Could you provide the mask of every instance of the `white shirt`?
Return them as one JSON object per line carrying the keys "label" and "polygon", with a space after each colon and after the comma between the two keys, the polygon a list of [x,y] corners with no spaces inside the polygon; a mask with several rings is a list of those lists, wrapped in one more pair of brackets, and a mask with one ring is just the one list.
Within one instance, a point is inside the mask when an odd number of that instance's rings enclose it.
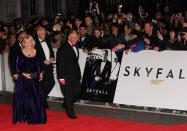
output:
{"label": "white shirt", "polygon": [[72,47],[76,55],[77,58],[78,56],[78,51],[76,47],[72,45],[70,41],[68,41],[68,42]]}
{"label": "white shirt", "polygon": [[39,39],[44,52],[46,59],[47,60],[51,59],[50,58],[50,51],[48,47],[46,42],[42,42],[42,41],[43,40]]}
{"label": "white shirt", "polygon": [[23,47],[20,42],[19,45],[21,48],[22,50],[23,48]]}
{"label": "white shirt", "polygon": [[85,36],[81,38],[81,41],[84,41],[86,37]]}

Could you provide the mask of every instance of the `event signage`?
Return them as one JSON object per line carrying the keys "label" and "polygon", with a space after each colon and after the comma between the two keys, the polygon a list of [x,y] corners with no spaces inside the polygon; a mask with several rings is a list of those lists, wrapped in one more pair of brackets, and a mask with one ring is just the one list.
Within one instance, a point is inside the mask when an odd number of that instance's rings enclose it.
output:
{"label": "event signage", "polygon": [[152,107],[172,109],[187,110],[187,104],[185,101],[187,98],[186,91],[187,93],[187,62],[183,62],[186,58],[187,52],[183,51],[166,51],[160,52],[149,50],[145,50],[136,53],[132,53],[128,54],[128,55],[124,53],[120,70],[119,77],[117,85],[114,99],[114,103],[131,105]]}

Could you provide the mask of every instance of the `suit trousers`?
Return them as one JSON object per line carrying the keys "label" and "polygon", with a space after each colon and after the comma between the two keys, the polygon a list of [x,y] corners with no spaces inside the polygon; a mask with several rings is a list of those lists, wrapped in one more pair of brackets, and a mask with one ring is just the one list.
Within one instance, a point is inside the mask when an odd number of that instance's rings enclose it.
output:
{"label": "suit trousers", "polygon": [[44,65],[44,73],[42,82],[42,86],[44,93],[44,94],[47,100],[47,97],[53,88],[55,84],[55,82],[53,72],[53,65],[52,64],[50,65]]}
{"label": "suit trousers", "polygon": [[67,83],[63,86],[61,86],[61,90],[64,96],[64,103],[67,115],[71,116],[75,116],[74,107],[74,103],[79,96],[81,90],[80,86],[80,82],[81,81],[77,80],[70,83]]}

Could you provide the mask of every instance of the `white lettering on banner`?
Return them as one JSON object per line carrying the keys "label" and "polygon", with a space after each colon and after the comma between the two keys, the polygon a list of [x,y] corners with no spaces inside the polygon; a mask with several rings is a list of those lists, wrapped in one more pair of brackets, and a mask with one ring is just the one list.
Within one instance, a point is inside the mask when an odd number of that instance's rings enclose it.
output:
{"label": "white lettering on banner", "polygon": [[101,94],[104,95],[108,95],[108,91],[103,89],[102,90],[98,89],[91,89],[87,88],[86,91],[87,93],[91,93],[97,95]]}
{"label": "white lettering on banner", "polygon": [[123,56],[117,85],[114,99],[114,103],[140,106],[144,106],[171,109],[187,110],[187,101],[186,103],[187,97],[187,62],[185,62],[186,56],[187,56],[187,52],[183,51],[168,51],[158,52],[149,50],[145,50],[137,53],[132,53],[128,55],[124,54]]}

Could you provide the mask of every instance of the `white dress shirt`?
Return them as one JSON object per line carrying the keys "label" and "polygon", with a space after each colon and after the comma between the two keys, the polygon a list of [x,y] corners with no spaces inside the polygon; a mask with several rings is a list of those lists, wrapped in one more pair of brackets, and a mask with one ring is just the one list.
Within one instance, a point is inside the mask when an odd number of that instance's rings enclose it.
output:
{"label": "white dress shirt", "polygon": [[76,47],[72,45],[70,41],[68,41],[68,42],[72,47],[76,55],[77,58],[78,56],[78,51]]}
{"label": "white dress shirt", "polygon": [[23,47],[20,42],[19,45],[23,51]]}
{"label": "white dress shirt", "polygon": [[101,64],[100,72],[101,74],[105,66],[106,62],[107,61],[102,61]]}
{"label": "white dress shirt", "polygon": [[44,52],[46,59],[47,60],[51,59],[50,58],[50,51],[48,47],[46,42],[41,40],[42,39],[39,39]]}

